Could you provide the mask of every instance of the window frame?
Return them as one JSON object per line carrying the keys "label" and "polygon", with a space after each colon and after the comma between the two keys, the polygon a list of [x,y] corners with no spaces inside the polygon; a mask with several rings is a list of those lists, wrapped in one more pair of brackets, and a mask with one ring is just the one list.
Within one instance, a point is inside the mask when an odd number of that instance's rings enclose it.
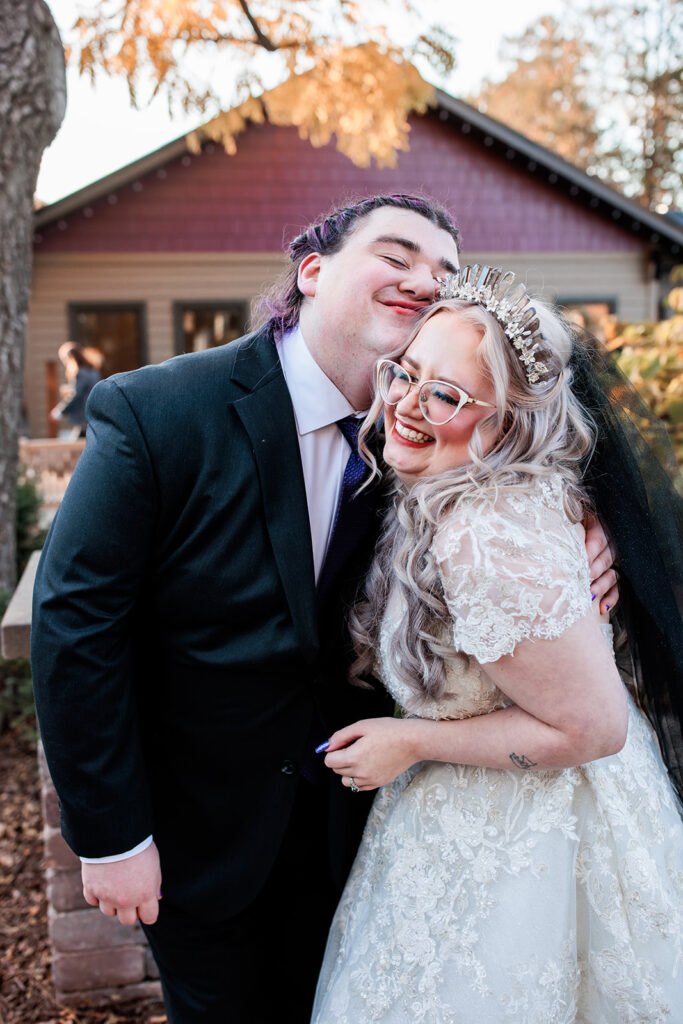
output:
{"label": "window frame", "polygon": [[68,339],[80,343],[78,336],[78,315],[82,313],[131,312],[138,314],[139,332],[138,361],[138,368],[147,365],[149,361],[148,329],[147,320],[147,303],[143,301],[127,301],[123,300],[107,301],[87,301],[69,300],[67,305]]}
{"label": "window frame", "polygon": [[576,307],[576,306],[602,304],[606,305],[610,314],[612,315],[617,313],[618,301],[614,296],[609,297],[604,295],[596,296],[591,296],[581,295],[577,296],[569,295],[558,295],[554,300],[555,305],[561,308],[569,306]]}
{"label": "window frame", "polygon": [[185,299],[173,301],[173,319],[174,355],[180,355],[185,354],[182,322],[184,313],[188,310],[208,311],[214,309],[233,309],[242,316],[245,334],[249,330],[249,311],[250,301],[246,299]]}

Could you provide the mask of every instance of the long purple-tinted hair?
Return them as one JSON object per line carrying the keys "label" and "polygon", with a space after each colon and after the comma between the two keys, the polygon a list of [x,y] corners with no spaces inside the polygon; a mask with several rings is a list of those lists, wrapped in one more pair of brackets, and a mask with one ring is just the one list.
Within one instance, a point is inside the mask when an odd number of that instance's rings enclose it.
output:
{"label": "long purple-tinted hair", "polygon": [[304,258],[311,253],[330,256],[340,250],[357,223],[375,210],[386,206],[416,212],[452,236],[460,252],[459,231],[446,211],[428,198],[410,194],[389,194],[364,198],[340,208],[334,208],[319,223],[313,224],[292,240],[288,247],[290,264],[282,280],[259,298],[255,308],[255,318],[256,322],[271,318],[278,333],[290,330],[298,323],[303,295],[298,286],[297,280],[299,267]]}

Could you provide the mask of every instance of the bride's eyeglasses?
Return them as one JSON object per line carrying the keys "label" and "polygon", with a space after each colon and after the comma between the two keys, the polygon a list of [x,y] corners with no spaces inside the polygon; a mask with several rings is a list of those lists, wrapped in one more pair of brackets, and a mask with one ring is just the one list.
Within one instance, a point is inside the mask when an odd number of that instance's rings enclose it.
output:
{"label": "bride's eyeglasses", "polygon": [[414,381],[406,369],[391,360],[384,359],[377,366],[377,386],[382,400],[387,404],[393,406],[398,404],[409,392],[412,387],[418,387],[418,399],[421,412],[425,420],[434,425],[442,425],[452,420],[463,407],[469,404],[495,408],[494,404],[473,398],[458,386],[439,380]]}

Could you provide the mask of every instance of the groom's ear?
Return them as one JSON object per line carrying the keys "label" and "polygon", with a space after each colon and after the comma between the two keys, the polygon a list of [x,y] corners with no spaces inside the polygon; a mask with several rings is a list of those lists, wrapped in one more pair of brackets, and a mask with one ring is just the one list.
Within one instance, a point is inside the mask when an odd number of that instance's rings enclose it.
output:
{"label": "groom's ear", "polygon": [[321,266],[321,256],[317,253],[309,253],[302,261],[299,266],[297,278],[298,287],[302,294],[308,297],[314,297],[316,293],[318,280]]}

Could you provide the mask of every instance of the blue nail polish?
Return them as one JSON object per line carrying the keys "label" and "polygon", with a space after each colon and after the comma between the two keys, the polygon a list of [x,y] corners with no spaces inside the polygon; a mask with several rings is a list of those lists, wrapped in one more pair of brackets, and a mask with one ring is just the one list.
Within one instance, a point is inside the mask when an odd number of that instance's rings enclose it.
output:
{"label": "blue nail polish", "polygon": [[314,749],[316,754],[326,751],[329,747],[329,740],[322,743]]}
{"label": "blue nail polish", "polygon": [[591,593],[591,598],[593,602],[596,598],[596,594],[592,592]]}

